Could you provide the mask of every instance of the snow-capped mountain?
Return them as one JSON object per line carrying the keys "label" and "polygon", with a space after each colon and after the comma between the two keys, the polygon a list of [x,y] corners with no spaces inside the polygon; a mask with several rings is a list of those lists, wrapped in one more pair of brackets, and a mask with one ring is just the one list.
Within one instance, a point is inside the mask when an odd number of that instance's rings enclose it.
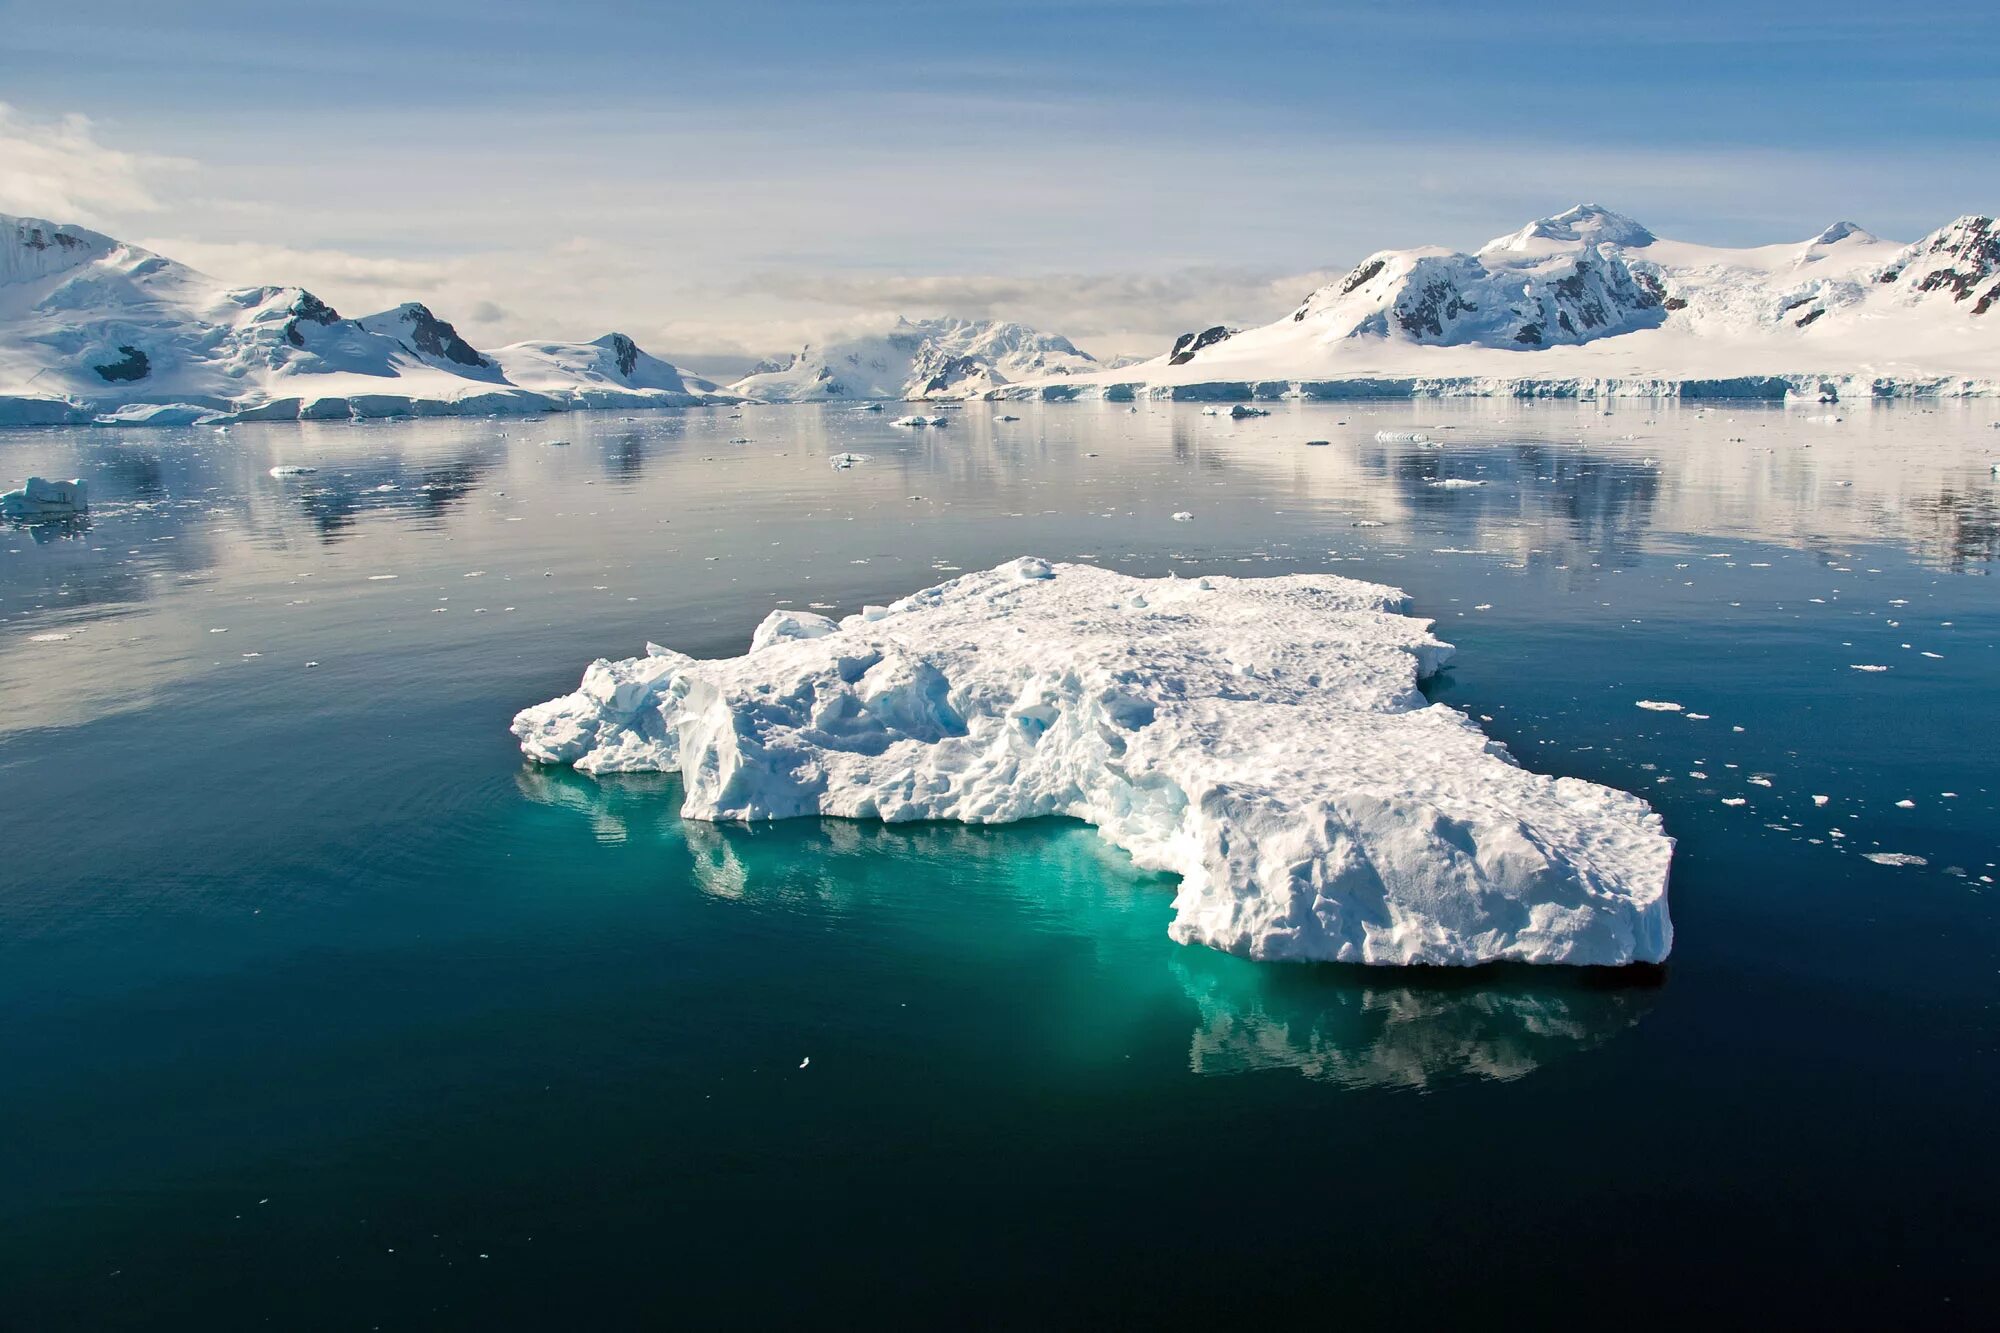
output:
{"label": "snow-capped mountain", "polygon": [[900,318],[885,332],[820,346],[809,345],[783,361],[763,363],[730,387],[731,392],[766,401],[967,399],[978,397],[1007,384],[1089,373],[1102,367],[1064,338],[1013,323],[934,319],[913,322]]}
{"label": "snow-capped mountain", "polygon": [[1429,246],[1377,252],[1271,324],[1238,332],[1221,327],[1182,336],[1166,354],[1135,367],[1010,390],[1053,398],[1141,392],[1219,396],[1336,396],[1365,392],[1636,393],[1679,392],[1768,396],[1811,392],[2000,392],[2000,311],[2000,234],[1991,218],[1966,216],[1910,246],[1883,240],[1850,222],[1838,222],[1806,241],[1745,249],[1709,247],[1663,239],[1632,219],[1596,205],[1580,205],[1490,241],[1472,254]]}
{"label": "snow-capped mountain", "polygon": [[230,287],[172,260],[84,228],[0,215],[0,422],[71,422],[104,415],[126,422],[190,420],[209,415],[254,419],[538,412],[585,406],[682,406],[735,399],[713,385],[646,354],[621,333],[592,343],[524,343],[483,353],[423,305],[413,303],[351,320],[299,287]]}

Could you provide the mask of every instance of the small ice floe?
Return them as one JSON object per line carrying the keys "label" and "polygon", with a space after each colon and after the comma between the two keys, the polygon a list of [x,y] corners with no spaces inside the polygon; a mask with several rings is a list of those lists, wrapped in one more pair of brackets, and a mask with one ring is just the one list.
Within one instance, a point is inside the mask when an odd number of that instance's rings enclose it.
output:
{"label": "small ice floe", "polygon": [[1430,437],[1422,432],[1408,431],[1380,430],[1374,436],[1375,442],[1389,444],[1397,443],[1412,444],[1427,444],[1432,442]]}
{"label": "small ice floe", "polygon": [[1020,417],[1010,414],[1002,413],[996,415],[994,420],[998,422],[1016,422],[1020,420]]}
{"label": "small ice floe", "polygon": [[868,456],[848,452],[844,452],[833,456],[829,460],[831,467],[835,470],[847,470],[861,463],[868,461]]}
{"label": "small ice floe", "polygon": [[1739,797],[1723,798],[1721,803],[1729,807],[1740,807],[1747,804],[1747,799]]}
{"label": "small ice floe", "polygon": [[1823,794],[1813,794],[1811,798],[1815,807],[1823,808],[1830,802],[1830,796]]}
{"label": "small ice floe", "polygon": [[1767,788],[1771,788],[1774,785],[1770,777],[1762,775],[1754,775],[1746,779],[1749,784]]}
{"label": "small ice floe", "polygon": [[1923,867],[1928,865],[1927,859],[1921,855],[1891,852],[1872,852],[1864,854],[1864,859],[1880,865],[1896,867]]}
{"label": "small ice floe", "polygon": [[1872,673],[1880,673],[1890,671],[1890,666],[1877,664],[1850,664],[1850,669],[1861,672]]}
{"label": "small ice floe", "polygon": [[1683,711],[1683,705],[1677,702],[1652,700],[1640,700],[1635,702],[1635,706],[1645,710],[1663,712],[1678,712]]}
{"label": "small ice floe", "polygon": [[47,643],[66,642],[72,637],[70,634],[61,632],[44,632],[29,636],[28,642],[39,643]]}
{"label": "small ice floe", "polygon": [[802,1058],[798,1068],[804,1069],[810,1066],[810,1056]]}
{"label": "small ice floe", "polygon": [[878,402],[868,402],[860,405],[857,410],[861,412],[880,413],[883,409],[882,405]]}
{"label": "small ice floe", "polygon": [[1896,807],[1902,809],[1915,809],[1915,802],[1910,799],[1906,798],[1900,800],[1895,803]]}
{"label": "small ice floe", "polygon": [[899,427],[914,428],[935,427],[940,428],[944,427],[949,423],[944,416],[936,416],[928,417],[920,415],[908,415],[894,420],[891,424]]}
{"label": "small ice floe", "polygon": [[1176,522],[1191,522],[1195,515],[1190,511],[1176,511],[1171,516],[1172,520]]}
{"label": "small ice floe", "polygon": [[305,465],[278,465],[269,469],[268,475],[274,478],[281,478],[308,475],[318,472],[316,467]]}
{"label": "small ice floe", "polygon": [[31,475],[20,489],[0,493],[0,515],[14,519],[60,518],[82,514],[88,511],[87,485],[83,480],[53,481]]}
{"label": "small ice floe", "polygon": [[563,439],[558,439],[547,441],[548,447],[569,447],[570,441]]}
{"label": "small ice floe", "polygon": [[1461,489],[1487,486],[1487,481],[1483,480],[1460,478],[1445,478],[1430,481],[1428,485],[1434,488],[1451,489]]}
{"label": "small ice floe", "polygon": [[1270,415],[1268,410],[1254,407],[1243,404],[1235,404],[1230,407],[1227,415],[1233,419],[1241,419],[1259,417],[1264,417]]}

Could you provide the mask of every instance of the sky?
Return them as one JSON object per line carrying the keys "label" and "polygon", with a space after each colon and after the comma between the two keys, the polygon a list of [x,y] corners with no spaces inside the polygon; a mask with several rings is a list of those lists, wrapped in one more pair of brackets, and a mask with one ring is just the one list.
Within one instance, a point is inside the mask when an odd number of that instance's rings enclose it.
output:
{"label": "sky", "polygon": [[0,211],[87,224],[241,283],[302,283],[353,316],[421,299],[478,344],[627,332],[653,353],[714,373],[903,314],[1016,319],[1066,335],[1096,354],[1154,354],[1185,328],[1266,322],[1376,249],[1429,243],[1466,249],[1579,201],[1602,202],[1673,238],[1729,245],[1802,239],[1840,218],[1910,240],[1961,214],[2000,209],[2000,8],[1960,3],[1546,3],[1055,0],[737,0],[729,5],[342,0],[331,5],[106,0],[70,7],[0,0]]}

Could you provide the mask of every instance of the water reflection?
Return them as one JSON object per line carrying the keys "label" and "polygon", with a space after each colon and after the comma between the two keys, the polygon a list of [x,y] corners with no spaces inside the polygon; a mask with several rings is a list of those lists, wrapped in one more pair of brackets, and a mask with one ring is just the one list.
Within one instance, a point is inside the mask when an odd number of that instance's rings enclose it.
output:
{"label": "water reflection", "polygon": [[1652,969],[1621,969],[1601,974],[1555,969],[1479,969],[1469,973],[1426,973],[1417,984],[1402,984],[1403,973],[1342,966],[1261,966],[1191,948],[1171,959],[1168,966],[1201,1014],[1189,1048],[1189,1068],[1198,1075],[1231,1075],[1263,1070],[1293,1070],[1310,1079],[1351,1087],[1424,1089],[1454,1078],[1517,1079],[1556,1059],[1590,1050],[1636,1024],[1657,1001],[1662,973]]}
{"label": "water reflection", "polygon": [[[1656,969],[1581,971],[1522,968],[1404,973],[1357,967],[1257,964],[1166,939],[1172,877],[1145,874],[1085,827],[1063,820],[997,827],[932,824],[889,826],[862,821],[798,820],[750,826],[678,821],[679,783],[670,776],[592,780],[567,770],[522,769],[518,784],[525,797],[587,818],[601,842],[643,837],[684,845],[692,885],[710,899],[829,917],[877,908],[904,930],[927,932],[956,910],[979,939],[952,946],[1004,950],[995,935],[1010,928],[1087,938],[1120,985],[1141,992],[1159,984],[1158,959],[1165,954],[1171,983],[1195,1009],[1187,1068],[1204,1077],[1283,1069],[1342,1087],[1427,1088],[1454,1078],[1517,1079],[1556,1059],[1590,1050],[1637,1023],[1657,1000],[1662,973]],[[997,889],[1011,904],[1003,925],[965,903],[979,889]]]}

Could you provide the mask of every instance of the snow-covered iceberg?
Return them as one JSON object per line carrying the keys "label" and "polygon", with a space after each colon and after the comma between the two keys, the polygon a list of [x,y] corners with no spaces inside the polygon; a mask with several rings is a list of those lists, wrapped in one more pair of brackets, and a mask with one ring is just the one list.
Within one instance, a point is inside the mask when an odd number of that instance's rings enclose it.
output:
{"label": "snow-covered iceberg", "polygon": [[592,772],[681,771],[688,819],[753,820],[814,816],[993,823],[1056,815],[1085,819],[1143,866],[1181,874],[1172,936],[1255,958],[1467,965],[1496,959],[1593,965],[1663,960],[1672,944],[1666,892],[1672,844],[1643,800],[1590,782],[1528,773],[1457,710],[1426,703],[1417,685],[1453,655],[1395,589],[1327,575],[1144,580],[1089,566],[1023,558],[839,620],[791,610],[773,613],[742,657],[702,661],[651,645],[647,657],[592,663],[576,692],[518,713],[512,728],[529,760]]}
{"label": "snow-covered iceberg", "polygon": [[88,511],[87,484],[82,480],[52,481],[31,475],[20,489],[0,493],[0,515],[16,519],[64,517],[82,514]]}

